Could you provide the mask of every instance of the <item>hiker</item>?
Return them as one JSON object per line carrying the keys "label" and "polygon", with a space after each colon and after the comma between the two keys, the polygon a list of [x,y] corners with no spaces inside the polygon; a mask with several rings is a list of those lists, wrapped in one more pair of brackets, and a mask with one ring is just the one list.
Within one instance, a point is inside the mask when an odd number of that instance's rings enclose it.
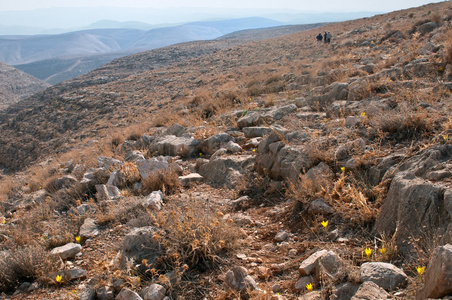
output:
{"label": "hiker", "polygon": [[316,37],[318,44],[319,45],[321,45],[321,43],[323,39],[323,37],[321,33],[319,33]]}
{"label": "hiker", "polygon": [[331,40],[332,36],[332,35],[329,31],[326,35],[326,43],[328,43],[329,44]]}
{"label": "hiker", "polygon": [[327,34],[326,30],[323,37],[324,39],[323,38],[325,44],[326,42],[327,44]]}

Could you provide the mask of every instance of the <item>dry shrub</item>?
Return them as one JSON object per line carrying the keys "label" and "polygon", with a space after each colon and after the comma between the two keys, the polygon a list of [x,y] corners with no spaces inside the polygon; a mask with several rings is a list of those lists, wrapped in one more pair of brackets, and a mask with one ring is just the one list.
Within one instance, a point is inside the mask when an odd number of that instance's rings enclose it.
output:
{"label": "dry shrub", "polygon": [[56,267],[49,255],[41,246],[29,246],[27,247],[19,248],[1,252],[0,255],[0,292],[9,292],[13,290],[22,282],[32,282],[54,271]]}
{"label": "dry shrub", "polygon": [[430,133],[433,128],[433,121],[424,110],[414,111],[410,110],[400,111],[395,109],[373,119],[371,123],[376,129],[383,133],[383,137],[391,141],[398,142],[418,138],[425,134]]}
{"label": "dry shrub", "polygon": [[119,146],[124,142],[124,138],[122,134],[116,133],[112,136],[110,144],[114,148],[115,148]]}
{"label": "dry shrub", "polygon": [[140,140],[145,131],[144,126],[143,124],[137,124],[127,128],[125,131],[125,135],[127,140],[135,141]]}
{"label": "dry shrub", "polygon": [[258,96],[264,94],[268,94],[281,92],[286,89],[286,84],[282,76],[275,75],[263,80],[253,80],[247,83],[247,95],[253,97]]}
{"label": "dry shrub", "polygon": [[205,203],[192,199],[186,201],[178,200],[174,200],[168,203],[165,210],[155,215],[156,222],[165,234],[161,236],[155,236],[166,250],[166,254],[160,257],[156,263],[157,268],[161,270],[174,270],[186,264],[190,268],[195,268],[201,271],[213,267],[219,260],[221,255],[230,250],[235,249],[237,241],[239,237],[239,231],[233,224],[232,220],[225,220],[222,213],[214,211]]}
{"label": "dry shrub", "polygon": [[193,134],[193,138],[197,139],[204,140],[208,138],[221,132],[220,127],[214,126],[204,126],[206,127],[201,127],[196,129]]}
{"label": "dry shrub", "polygon": [[452,64],[452,43],[448,43],[450,44],[447,44],[445,48],[444,59],[446,64]]}
{"label": "dry shrub", "polygon": [[373,222],[378,214],[378,211],[373,204],[368,202],[368,200],[360,189],[352,182],[348,176],[342,175],[335,183],[332,191],[330,195],[330,203],[337,212],[341,214],[343,218],[354,224],[360,224]]}
{"label": "dry shrub", "polygon": [[143,182],[143,188],[149,192],[161,190],[164,194],[168,195],[173,194],[179,191],[180,185],[179,181],[179,177],[175,171],[171,170],[158,170],[151,175],[146,178]]}

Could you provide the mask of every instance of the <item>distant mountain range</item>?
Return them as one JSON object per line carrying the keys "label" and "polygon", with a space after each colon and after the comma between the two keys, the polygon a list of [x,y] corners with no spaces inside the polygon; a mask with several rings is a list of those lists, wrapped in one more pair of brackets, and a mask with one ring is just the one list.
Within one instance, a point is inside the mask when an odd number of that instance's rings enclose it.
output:
{"label": "distant mountain range", "polygon": [[[265,18],[255,17],[249,18],[216,21],[196,22],[175,26],[148,30],[120,28],[100,29],[93,29],[53,35],[9,36],[0,36],[0,60],[12,65],[19,69],[51,84],[55,84],[88,72],[116,58],[131,54],[179,43],[198,40],[211,40],[239,30],[259,28],[266,28],[284,25],[284,23]],[[110,23],[111,27],[116,23]]]}

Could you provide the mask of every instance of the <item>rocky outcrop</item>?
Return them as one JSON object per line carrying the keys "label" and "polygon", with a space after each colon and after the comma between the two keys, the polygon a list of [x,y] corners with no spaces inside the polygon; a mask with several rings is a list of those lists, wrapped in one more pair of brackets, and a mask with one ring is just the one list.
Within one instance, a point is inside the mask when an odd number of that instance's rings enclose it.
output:
{"label": "rocky outcrop", "polygon": [[254,167],[255,157],[251,155],[233,156],[229,156],[224,156],[214,157],[206,164],[200,167],[199,172],[205,179],[206,181],[218,186],[224,186],[230,188],[236,186],[239,181],[246,179],[246,174],[250,172]]}
{"label": "rocky outcrop", "polygon": [[378,262],[369,262],[361,265],[360,270],[360,282],[372,281],[380,287],[388,291],[392,291],[396,289],[406,287],[408,283],[408,279],[406,274],[400,269],[393,265],[388,263]]}
{"label": "rocky outcrop", "polygon": [[437,238],[441,244],[452,243],[452,228],[450,221],[452,214],[452,192],[448,186],[441,182],[440,179],[452,177],[452,165],[450,161],[452,154],[452,144],[436,146],[410,158],[393,171],[394,175],[387,196],[376,221],[375,232],[389,236],[395,235],[394,239],[401,253],[408,253],[410,240],[419,238],[428,239],[423,242],[430,243],[429,238]]}
{"label": "rocky outcrop", "polygon": [[418,299],[434,298],[441,298],[452,295],[452,247],[450,244],[446,244],[446,245],[435,248],[433,252],[425,273],[424,272],[425,280],[424,287],[421,296],[423,297],[418,297]]}
{"label": "rocky outcrop", "polygon": [[131,232],[124,237],[122,249],[122,254],[120,264],[122,268],[126,268],[130,264],[141,264],[143,259],[147,259],[147,264],[150,265],[157,259],[163,249],[158,240],[155,236],[159,232],[156,228],[152,227],[133,228]]}

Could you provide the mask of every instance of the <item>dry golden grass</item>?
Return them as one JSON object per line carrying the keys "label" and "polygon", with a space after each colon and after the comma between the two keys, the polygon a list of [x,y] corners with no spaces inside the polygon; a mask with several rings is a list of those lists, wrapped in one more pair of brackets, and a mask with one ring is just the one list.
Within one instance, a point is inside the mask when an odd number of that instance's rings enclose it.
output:
{"label": "dry golden grass", "polygon": [[169,195],[179,192],[180,187],[179,178],[178,174],[172,170],[160,170],[155,172],[151,175],[146,178],[143,182],[143,189],[149,192],[161,190],[164,194]]}

